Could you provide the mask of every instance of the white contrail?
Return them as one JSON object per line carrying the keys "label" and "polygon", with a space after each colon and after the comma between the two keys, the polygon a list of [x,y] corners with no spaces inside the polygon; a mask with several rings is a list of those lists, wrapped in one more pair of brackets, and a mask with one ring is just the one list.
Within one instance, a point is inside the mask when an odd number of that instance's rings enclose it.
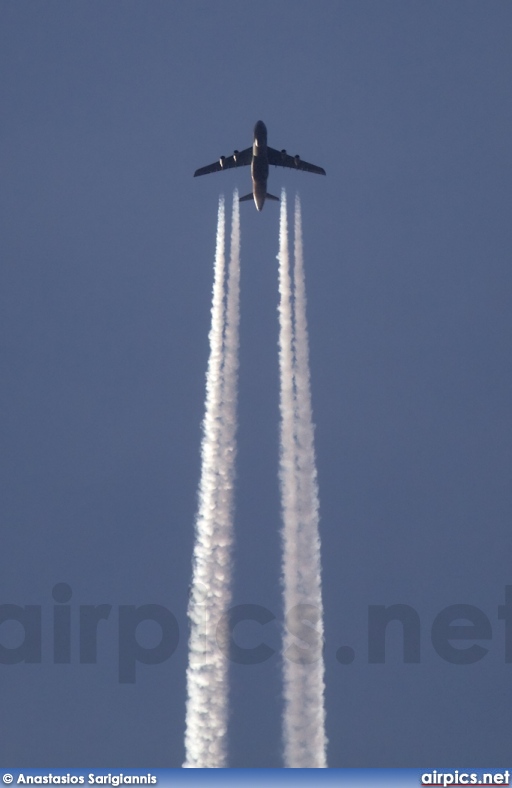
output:
{"label": "white contrail", "polygon": [[[298,602],[295,579],[297,571],[296,565],[297,531],[297,484],[295,446],[295,401],[293,365],[293,323],[291,297],[291,283],[289,265],[288,233],[286,193],[283,189],[281,194],[279,248],[279,289],[280,299],[278,308],[279,316],[279,358],[280,380],[280,413],[281,417],[280,438],[280,475],[283,521],[283,545],[284,555],[283,566],[285,611],[293,608]],[[285,698],[287,694],[287,678],[285,674]]]}
{"label": "white contrail", "polygon": [[[294,310],[292,306],[286,204],[286,196],[283,189],[280,222],[279,270],[280,303],[279,307],[280,327],[279,351],[281,384],[281,457],[280,472],[283,514],[283,554],[284,604],[287,615],[287,627],[284,637],[284,754],[286,767],[326,768],[325,712],[324,707],[323,620],[321,588],[320,545],[318,528],[319,510],[310,389],[309,356],[300,204],[297,197],[295,205],[294,284]],[[294,634],[303,643],[300,647],[294,638]]]}
{"label": "white contrail", "polygon": [[231,549],[233,538],[233,496],[236,426],[236,406],[238,355],[240,238],[238,193],[234,193],[227,302],[225,306],[225,211],[222,197],[219,203],[210,336],[210,352],[206,380],[206,396],[202,448],[202,463],[189,611],[190,626],[185,743],[185,768],[220,768],[226,766],[228,699],[228,660],[221,622],[229,607],[231,595]]}
{"label": "white contrail", "polygon": [[[298,490],[296,444],[296,408],[294,387],[293,320],[289,253],[286,192],[282,189],[281,198],[279,245],[279,348],[281,428],[280,445],[280,476],[283,524],[283,594],[285,611],[295,610],[300,601],[297,579],[298,571]],[[300,665],[285,656],[295,644],[291,632],[285,628],[284,635],[283,693],[284,699],[283,730],[285,754],[285,766],[294,768],[296,731],[303,705],[297,691],[300,687]]]}
{"label": "white contrail", "polygon": [[321,587],[321,566],[319,524],[319,506],[311,399],[309,359],[309,344],[306,311],[306,299],[300,199],[296,195],[295,204],[294,241],[295,348],[296,429],[297,451],[299,515],[298,565],[299,569],[298,581],[302,604],[313,608],[303,617],[313,624],[317,635],[310,643],[312,660],[302,665],[302,681],[301,696],[307,712],[307,719],[302,729],[303,743],[309,743],[309,751],[299,741],[300,758],[308,758],[310,767],[326,767],[325,709],[324,705],[323,610]]}

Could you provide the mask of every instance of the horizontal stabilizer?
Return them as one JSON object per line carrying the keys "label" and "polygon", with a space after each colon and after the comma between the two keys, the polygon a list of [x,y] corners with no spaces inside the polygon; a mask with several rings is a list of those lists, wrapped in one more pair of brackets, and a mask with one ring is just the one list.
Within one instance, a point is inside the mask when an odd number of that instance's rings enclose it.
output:
{"label": "horizontal stabilizer", "polygon": [[266,199],[277,201],[280,201],[280,198],[275,196],[268,193],[266,195]]}
{"label": "horizontal stabilizer", "polygon": [[239,202],[241,202],[251,200],[253,199],[253,194],[252,192],[248,194],[240,198],[239,197]]}

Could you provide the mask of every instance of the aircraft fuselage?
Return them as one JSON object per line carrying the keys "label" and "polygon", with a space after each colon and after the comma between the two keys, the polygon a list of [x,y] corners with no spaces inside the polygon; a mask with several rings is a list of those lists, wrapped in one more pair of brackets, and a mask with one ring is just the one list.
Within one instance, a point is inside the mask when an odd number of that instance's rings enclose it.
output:
{"label": "aircraft fuselage", "polygon": [[254,130],[253,153],[251,165],[251,174],[253,186],[253,194],[256,207],[258,211],[262,210],[265,200],[267,192],[267,183],[269,171],[269,167],[267,147],[267,130],[265,125],[262,121],[258,121],[255,126]]}

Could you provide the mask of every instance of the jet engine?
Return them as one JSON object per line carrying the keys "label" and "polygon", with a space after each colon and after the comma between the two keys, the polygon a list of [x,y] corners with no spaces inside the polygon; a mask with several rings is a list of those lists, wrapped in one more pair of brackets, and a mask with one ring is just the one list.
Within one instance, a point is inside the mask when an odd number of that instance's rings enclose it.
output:
{"label": "jet engine", "polygon": [[281,151],[281,155],[283,159],[283,161],[286,157],[287,153],[286,149],[282,149]]}
{"label": "jet engine", "polygon": [[239,151],[235,149],[234,152],[233,156],[235,163],[237,162],[237,158],[239,153]]}
{"label": "jet engine", "polygon": [[298,154],[294,156],[294,161],[296,166],[298,166],[300,162],[300,157]]}
{"label": "jet engine", "polygon": [[219,162],[222,169],[224,166],[225,160],[225,156],[221,156],[219,160]]}

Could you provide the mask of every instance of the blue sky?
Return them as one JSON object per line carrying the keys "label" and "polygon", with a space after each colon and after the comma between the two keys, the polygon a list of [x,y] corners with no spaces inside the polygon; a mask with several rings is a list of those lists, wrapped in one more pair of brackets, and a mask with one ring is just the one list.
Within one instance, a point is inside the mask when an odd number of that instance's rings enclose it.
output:
{"label": "blue sky", "polygon": [[[180,766],[183,760],[187,603],[196,501],[218,193],[250,190],[248,169],[193,180],[194,169],[250,145],[255,120],[265,120],[271,145],[326,167],[327,177],[272,170],[268,190],[299,191],[302,199],[314,410],[320,493],[326,640],[327,726],[330,766],[496,765],[510,755],[510,665],[505,663],[504,622],[497,619],[510,572],[512,495],[511,326],[511,5],[504,0],[259,2],[224,0],[217,2],[3,0],[0,6],[0,331],[1,397],[0,604],[42,606],[43,651],[41,664],[0,665],[3,716],[0,759],[22,766]],[[281,611],[278,460],[277,278],[278,209],[269,202],[261,213],[242,205],[241,354],[234,602],[267,606],[278,619],[265,627],[264,640],[278,648]],[[232,666],[231,767],[280,767],[280,665],[277,657],[259,666]],[[180,627],[179,647],[165,664],[139,667],[135,685],[118,684],[118,606],[160,604],[173,612]],[[480,608],[493,626],[486,656],[472,665],[450,665],[435,652],[429,631],[440,610],[459,602]],[[400,625],[390,624],[386,664],[368,664],[368,605],[413,606],[421,620],[421,663],[402,664]],[[52,664],[52,587],[61,581],[71,585],[72,664]],[[110,603],[113,612],[100,631],[97,665],[78,664],[78,607]],[[13,648],[21,641],[19,625],[3,622],[0,643]],[[356,650],[353,664],[340,665],[335,652],[345,644]],[[159,635],[149,623],[139,635],[150,647]],[[247,624],[247,644],[261,639],[261,629]]]}

